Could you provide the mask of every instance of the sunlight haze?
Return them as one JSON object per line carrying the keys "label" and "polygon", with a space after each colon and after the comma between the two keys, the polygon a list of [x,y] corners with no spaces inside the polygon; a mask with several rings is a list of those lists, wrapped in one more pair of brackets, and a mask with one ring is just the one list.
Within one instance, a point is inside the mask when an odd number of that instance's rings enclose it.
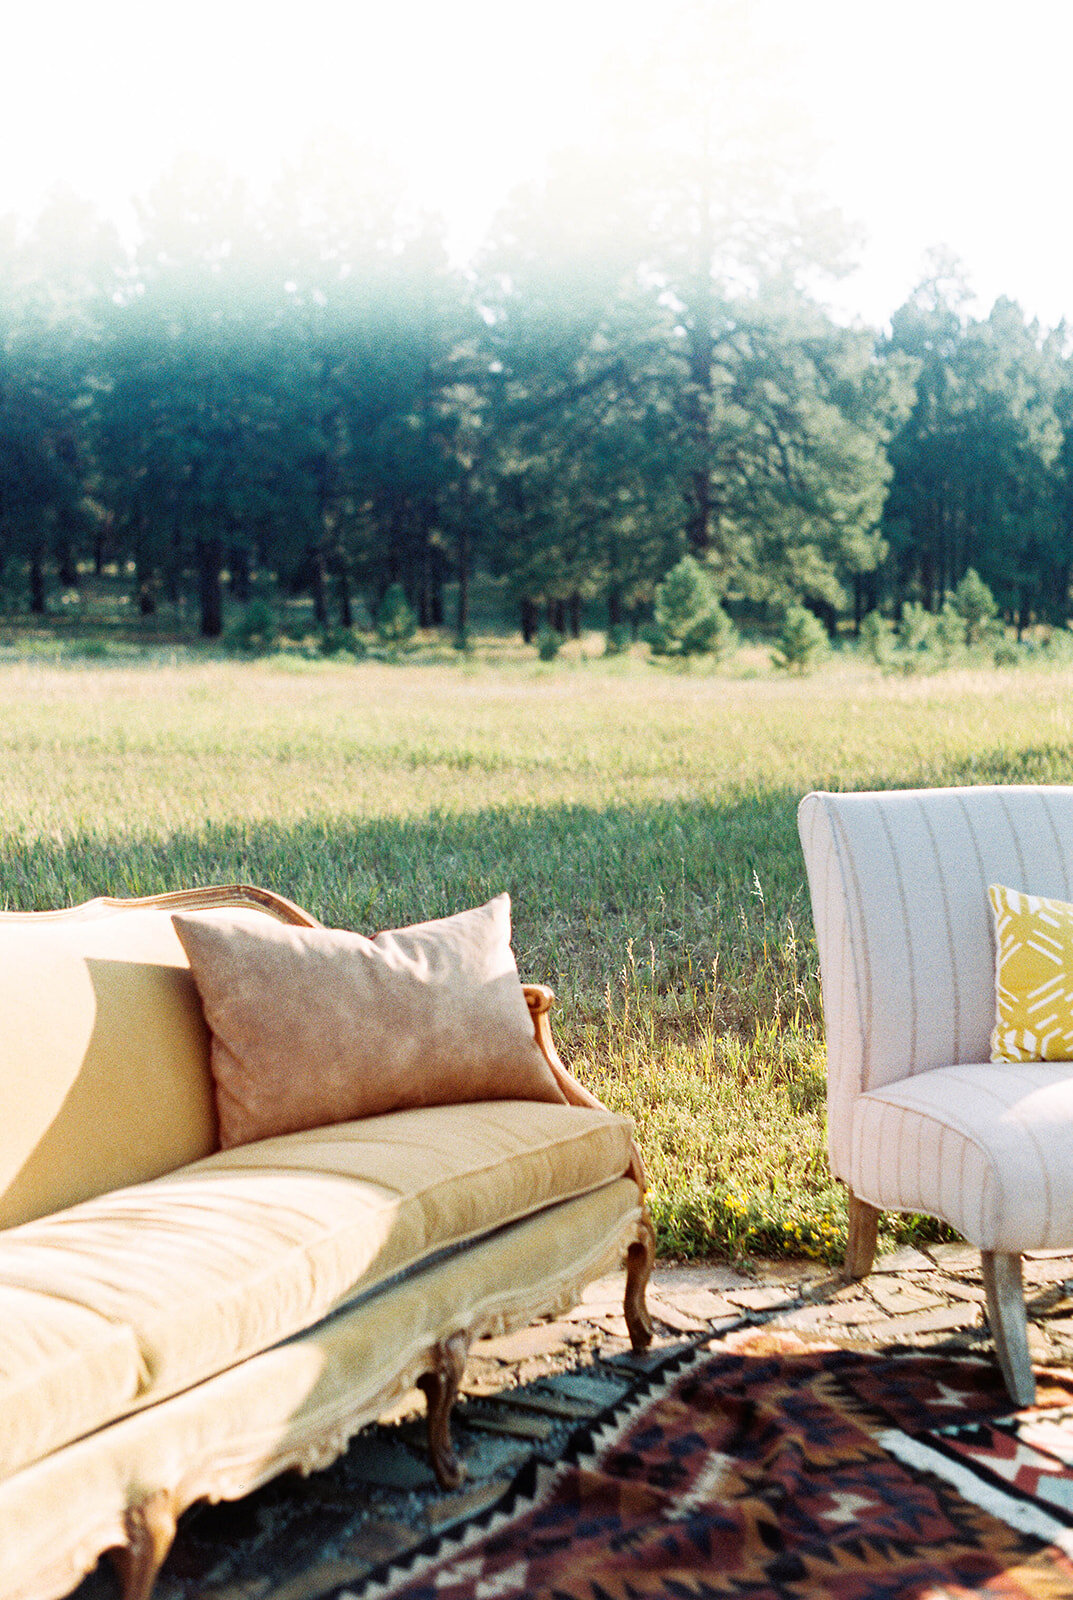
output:
{"label": "sunlight haze", "polygon": [[[443,213],[455,252],[463,258],[481,243],[499,205],[517,183],[539,176],[549,152],[589,138],[604,57],[611,49],[643,62],[660,41],[669,12],[634,0],[546,0],[538,9],[462,0],[450,6],[403,0],[391,7],[310,0],[287,11],[221,0],[216,4],[102,0],[93,6],[44,0],[7,21],[6,82],[0,113],[0,211],[32,216],[51,187],[65,183],[129,227],[132,196],[145,192],[178,154],[192,150],[215,155],[256,184],[265,185],[315,130],[333,125],[353,136],[373,160],[398,164],[415,204]],[[788,106],[796,98],[814,126],[816,185],[859,226],[858,269],[829,294],[839,311],[881,324],[920,279],[927,250],[946,245],[962,259],[982,310],[1004,292],[1049,326],[1073,312],[1063,175],[1066,68],[1073,39],[1073,8],[1062,0],[1023,0],[1004,29],[982,26],[979,6],[956,0],[861,6],[856,0],[757,0],[748,11],[763,40],[782,49]],[[715,52],[722,41],[725,0],[703,4]]]}

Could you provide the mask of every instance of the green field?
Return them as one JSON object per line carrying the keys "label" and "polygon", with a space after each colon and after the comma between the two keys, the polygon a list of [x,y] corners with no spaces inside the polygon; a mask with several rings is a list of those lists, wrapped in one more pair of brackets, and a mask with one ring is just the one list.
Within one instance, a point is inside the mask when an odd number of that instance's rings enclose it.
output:
{"label": "green field", "polygon": [[[892,678],[847,658],[796,681],[742,656],[731,671],[670,672],[634,658],[588,658],[367,662],[171,660],[45,661],[12,658],[0,663],[0,904],[11,910],[67,905],[100,893],[138,895],[198,883],[248,881],[279,889],[328,922],[367,931],[447,913],[510,890],[520,971],[557,990],[556,1036],[567,1065],[608,1103],[635,1116],[651,1179],[651,1203],[665,1255],[804,1253],[838,1256],[845,1234],[844,1198],[827,1174],[824,1140],[822,1010],[794,808],[806,790],[996,781],[1073,781],[1073,668],[957,671]],[[929,1227],[902,1220],[899,1238]]]}

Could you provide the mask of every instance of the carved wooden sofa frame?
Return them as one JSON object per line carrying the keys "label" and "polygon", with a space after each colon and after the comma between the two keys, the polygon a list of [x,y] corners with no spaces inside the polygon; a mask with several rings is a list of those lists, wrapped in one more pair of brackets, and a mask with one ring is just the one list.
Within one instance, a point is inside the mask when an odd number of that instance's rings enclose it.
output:
{"label": "carved wooden sofa frame", "polygon": [[[613,1183],[500,1228],[373,1290],[317,1325],[200,1384],[79,1438],[0,1484],[0,1524],[51,1515],[57,1518],[47,1546],[16,1576],[0,1576],[2,1600],[50,1600],[67,1592],[106,1550],[114,1558],[125,1600],[147,1600],[172,1543],[179,1515],[194,1501],[239,1498],[285,1470],[311,1471],[327,1465],[344,1450],[351,1436],[416,1386],[426,1396],[429,1457],[438,1482],[445,1490],[457,1486],[465,1471],[451,1443],[450,1421],[471,1342],[482,1335],[506,1332],[577,1303],[585,1284],[625,1264],[624,1314],[631,1344],[641,1351],[653,1336],[644,1296],[655,1257],[655,1238],[643,1199],[644,1175],[635,1144],[625,1170]],[[198,1440],[182,1470],[156,1485],[144,1474],[141,1488],[103,1496],[95,1526],[64,1529],[65,1495],[76,1496],[81,1462],[107,1456],[107,1472],[121,1480],[125,1437],[135,1457],[153,1430],[153,1414],[184,1407],[175,1435]],[[317,926],[315,919],[281,896],[247,885],[121,900],[104,898],[69,911],[0,915],[0,931],[62,923],[72,925],[139,912],[167,912],[216,907],[250,907],[299,926]],[[385,1359],[383,1330],[404,1326],[426,1275],[437,1274],[442,1296],[471,1272],[481,1275],[481,1304],[465,1305],[456,1319],[447,1313],[423,1345],[383,1368],[369,1391],[349,1344],[366,1315],[380,1330],[374,1346]],[[564,1067],[553,1042],[549,1020],[554,995],[543,985],[523,985],[536,1040],[569,1106],[610,1114]],[[210,1410],[215,1385],[223,1408],[243,1406],[242,1383],[265,1409],[264,1428],[273,1441],[249,1446],[214,1436],[203,1415],[195,1415],[199,1388]],[[316,1360],[316,1390],[328,1396],[307,1418],[301,1410],[309,1386],[301,1364]],[[53,1475],[42,1491],[30,1480]],[[0,1285],[5,1233],[0,1226]],[[290,1383],[298,1400],[287,1410]]]}

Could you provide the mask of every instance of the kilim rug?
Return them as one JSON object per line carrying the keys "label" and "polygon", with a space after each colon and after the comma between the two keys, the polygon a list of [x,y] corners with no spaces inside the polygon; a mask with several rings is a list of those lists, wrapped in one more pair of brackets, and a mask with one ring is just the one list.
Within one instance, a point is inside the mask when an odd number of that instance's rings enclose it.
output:
{"label": "kilim rug", "polygon": [[[890,1443],[935,1438],[938,1431],[995,1427],[1010,1405],[991,1360],[930,1354],[881,1355],[803,1347],[785,1336],[754,1334],[740,1344],[687,1351],[651,1374],[631,1396],[578,1433],[558,1463],[530,1462],[493,1509],[375,1574],[356,1591],[339,1590],[338,1600],[496,1600],[514,1596],[545,1600],[952,1600],[975,1595],[994,1600],[1068,1600],[1073,1594],[1073,1562],[1063,1550],[981,1508],[933,1470],[938,1450],[919,1464],[898,1459]],[[1073,1382],[1053,1374],[1039,1387],[1042,1406],[1073,1408]]]}
{"label": "kilim rug", "polygon": [[1021,1530],[1048,1541],[1073,1556],[1073,1408],[1066,1406],[1049,1409],[1035,1408],[999,1418],[952,1425],[912,1437],[897,1429],[880,1435],[880,1443],[907,1464],[936,1474],[953,1484],[966,1497]]}

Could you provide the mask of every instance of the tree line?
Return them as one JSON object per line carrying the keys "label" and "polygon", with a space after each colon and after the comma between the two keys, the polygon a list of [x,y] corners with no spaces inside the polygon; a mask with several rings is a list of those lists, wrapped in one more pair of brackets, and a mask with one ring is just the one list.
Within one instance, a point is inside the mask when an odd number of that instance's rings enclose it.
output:
{"label": "tree line", "polygon": [[940,259],[884,332],[837,323],[816,291],[828,259],[822,216],[792,217],[719,194],[711,151],[672,183],[636,172],[629,187],[565,160],[505,208],[484,251],[465,269],[452,262],[437,224],[403,214],[386,173],[379,187],[357,160],[314,148],[260,198],[207,162],[182,162],[142,201],[133,245],[74,195],[57,195],[30,229],[0,229],[0,591],[8,608],[42,614],[89,569],[128,574],[133,608],[144,617],[192,591],[203,636],[221,634],[226,604],[267,591],[309,596],[317,623],[345,628],[400,587],[421,624],[467,635],[474,573],[501,578],[527,640],[544,624],[569,633],[595,612],[618,630],[649,618],[658,586],[685,554],[700,562],[737,620],[770,619],[803,602],[829,628],[914,601],[932,612],[973,568],[1017,627],[1067,618],[1073,569],[1073,367],[1066,329],[1042,330],[1007,299],[974,320],[958,269]]}

